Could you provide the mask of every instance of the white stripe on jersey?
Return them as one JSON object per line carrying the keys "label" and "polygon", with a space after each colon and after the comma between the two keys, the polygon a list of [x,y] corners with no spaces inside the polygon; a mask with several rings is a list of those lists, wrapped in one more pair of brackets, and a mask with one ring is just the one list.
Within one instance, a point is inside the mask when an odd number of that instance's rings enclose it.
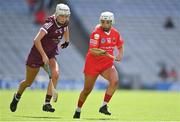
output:
{"label": "white stripe on jersey", "polygon": [[39,29],[45,31],[46,35],[48,33],[47,30],[46,30],[42,27]]}

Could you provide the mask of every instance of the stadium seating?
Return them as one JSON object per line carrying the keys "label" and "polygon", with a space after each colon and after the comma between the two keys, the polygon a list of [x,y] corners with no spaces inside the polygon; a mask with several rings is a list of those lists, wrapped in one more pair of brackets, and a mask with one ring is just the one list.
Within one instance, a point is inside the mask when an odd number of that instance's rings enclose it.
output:
{"label": "stadium seating", "polygon": [[[139,82],[149,83],[153,83],[158,80],[159,80],[157,75],[160,69],[158,63],[163,62],[167,64],[168,68],[175,67],[177,68],[178,72],[180,72],[180,61],[179,63],[180,52],[179,48],[180,44],[179,38],[180,28],[180,15],[178,12],[180,9],[180,1],[176,0],[162,0],[164,1],[158,0],[112,0],[114,1],[106,0],[77,0],[70,2],[73,10],[76,14],[82,21],[82,25],[85,26],[89,33],[90,33],[98,22],[99,16],[101,12],[106,11],[111,11],[115,13],[115,20],[117,29],[121,32],[121,34],[125,41],[125,53],[123,61],[121,65],[117,64],[118,69],[122,72],[128,76],[132,74],[138,77]],[[175,29],[165,29],[164,24],[167,17],[171,17],[175,25]]]}
{"label": "stadium seating", "polygon": [[[26,1],[22,0],[15,1],[13,0],[9,0],[7,1],[0,1],[0,19],[1,17],[0,26],[0,30],[1,36],[0,43],[1,41],[0,48],[0,65],[1,63],[0,72],[0,80],[9,80],[13,81],[17,79],[23,79],[25,76],[25,62],[31,47],[32,47],[33,43],[33,39],[38,31],[40,27],[41,26],[34,25],[33,22],[33,15],[32,15],[28,13],[28,9]],[[70,45],[67,49],[61,50],[61,55],[56,57],[60,66],[61,74],[61,79],[64,80],[82,80],[83,77],[82,72],[84,60],[81,54],[79,54],[77,50],[74,46],[74,45],[70,44]],[[39,81],[48,81],[48,80],[47,76],[44,71],[41,71],[36,80]]]}
{"label": "stadium seating", "polygon": [[[125,52],[123,60],[121,64],[116,64],[119,71],[125,77],[125,81],[135,85],[136,88],[140,87],[141,83],[146,84],[150,84],[159,80],[157,75],[160,69],[159,64],[162,62],[167,64],[168,68],[175,67],[178,72],[180,72],[180,48],[179,34],[180,32],[180,1],[178,0],[108,0],[73,0],[69,2],[72,12],[78,17],[82,24],[89,34],[98,23],[100,13],[104,11],[111,11],[115,13],[115,26],[120,32],[125,42]],[[25,72],[25,62],[28,53],[33,43],[33,39],[38,31],[39,26],[33,24],[33,16],[28,11],[28,7],[25,0],[20,0],[16,1],[12,0],[0,0],[0,31],[1,35],[0,42],[0,81],[5,80],[9,81],[15,78],[20,79],[24,78]],[[67,49],[61,51],[60,55],[57,58],[60,65],[62,81],[66,82],[67,80],[74,84],[73,81],[78,81],[77,84],[82,81],[83,77],[82,70],[83,70],[84,58],[72,43]],[[164,26],[167,17],[171,17],[176,28],[170,29],[165,29]],[[38,81],[47,81],[47,76],[44,72],[40,72],[40,74],[37,78]],[[84,41],[83,39],[78,41]]]}

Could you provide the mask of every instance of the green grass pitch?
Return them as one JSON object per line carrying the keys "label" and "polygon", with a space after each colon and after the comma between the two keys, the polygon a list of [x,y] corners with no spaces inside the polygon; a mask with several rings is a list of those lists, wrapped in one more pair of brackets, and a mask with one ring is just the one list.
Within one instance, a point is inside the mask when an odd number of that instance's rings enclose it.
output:
{"label": "green grass pitch", "polygon": [[21,101],[19,102],[17,111],[13,113],[9,111],[9,105],[11,101],[13,93],[16,91],[14,90],[0,90],[0,121],[55,121],[60,122],[69,121],[78,122],[76,121],[89,122],[97,122],[104,121],[108,122],[127,121],[153,121],[151,122],[158,121],[180,121],[180,92],[171,92],[149,91],[127,91],[121,90],[116,92],[109,104],[109,109],[113,114],[110,116],[103,115],[98,112],[98,110],[103,101],[104,91],[93,91],[87,99],[87,100],[83,107],[80,120],[76,120],[72,119],[72,118],[76,105],[79,94],[80,91],[59,91],[59,98],[57,103],[52,103],[57,110],[53,113],[42,112],[42,105],[44,102],[44,98],[46,91],[38,90],[26,90],[22,97]]}

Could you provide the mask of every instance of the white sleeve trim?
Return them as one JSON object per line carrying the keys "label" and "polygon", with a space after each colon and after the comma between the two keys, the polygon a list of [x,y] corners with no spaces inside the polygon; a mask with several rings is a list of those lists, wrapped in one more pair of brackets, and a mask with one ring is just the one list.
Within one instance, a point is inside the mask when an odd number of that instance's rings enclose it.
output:
{"label": "white sleeve trim", "polygon": [[42,27],[39,29],[45,31],[46,35],[48,33],[47,30],[46,30]]}

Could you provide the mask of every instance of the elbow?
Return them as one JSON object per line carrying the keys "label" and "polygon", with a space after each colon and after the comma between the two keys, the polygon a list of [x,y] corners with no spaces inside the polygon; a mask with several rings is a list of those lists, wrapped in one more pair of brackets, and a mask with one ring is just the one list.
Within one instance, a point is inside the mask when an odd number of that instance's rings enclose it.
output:
{"label": "elbow", "polygon": [[36,47],[37,47],[38,43],[38,40],[34,39],[33,42]]}
{"label": "elbow", "polygon": [[37,40],[33,40],[34,45],[36,46],[37,44]]}
{"label": "elbow", "polygon": [[34,45],[37,41],[35,38],[33,41]]}

